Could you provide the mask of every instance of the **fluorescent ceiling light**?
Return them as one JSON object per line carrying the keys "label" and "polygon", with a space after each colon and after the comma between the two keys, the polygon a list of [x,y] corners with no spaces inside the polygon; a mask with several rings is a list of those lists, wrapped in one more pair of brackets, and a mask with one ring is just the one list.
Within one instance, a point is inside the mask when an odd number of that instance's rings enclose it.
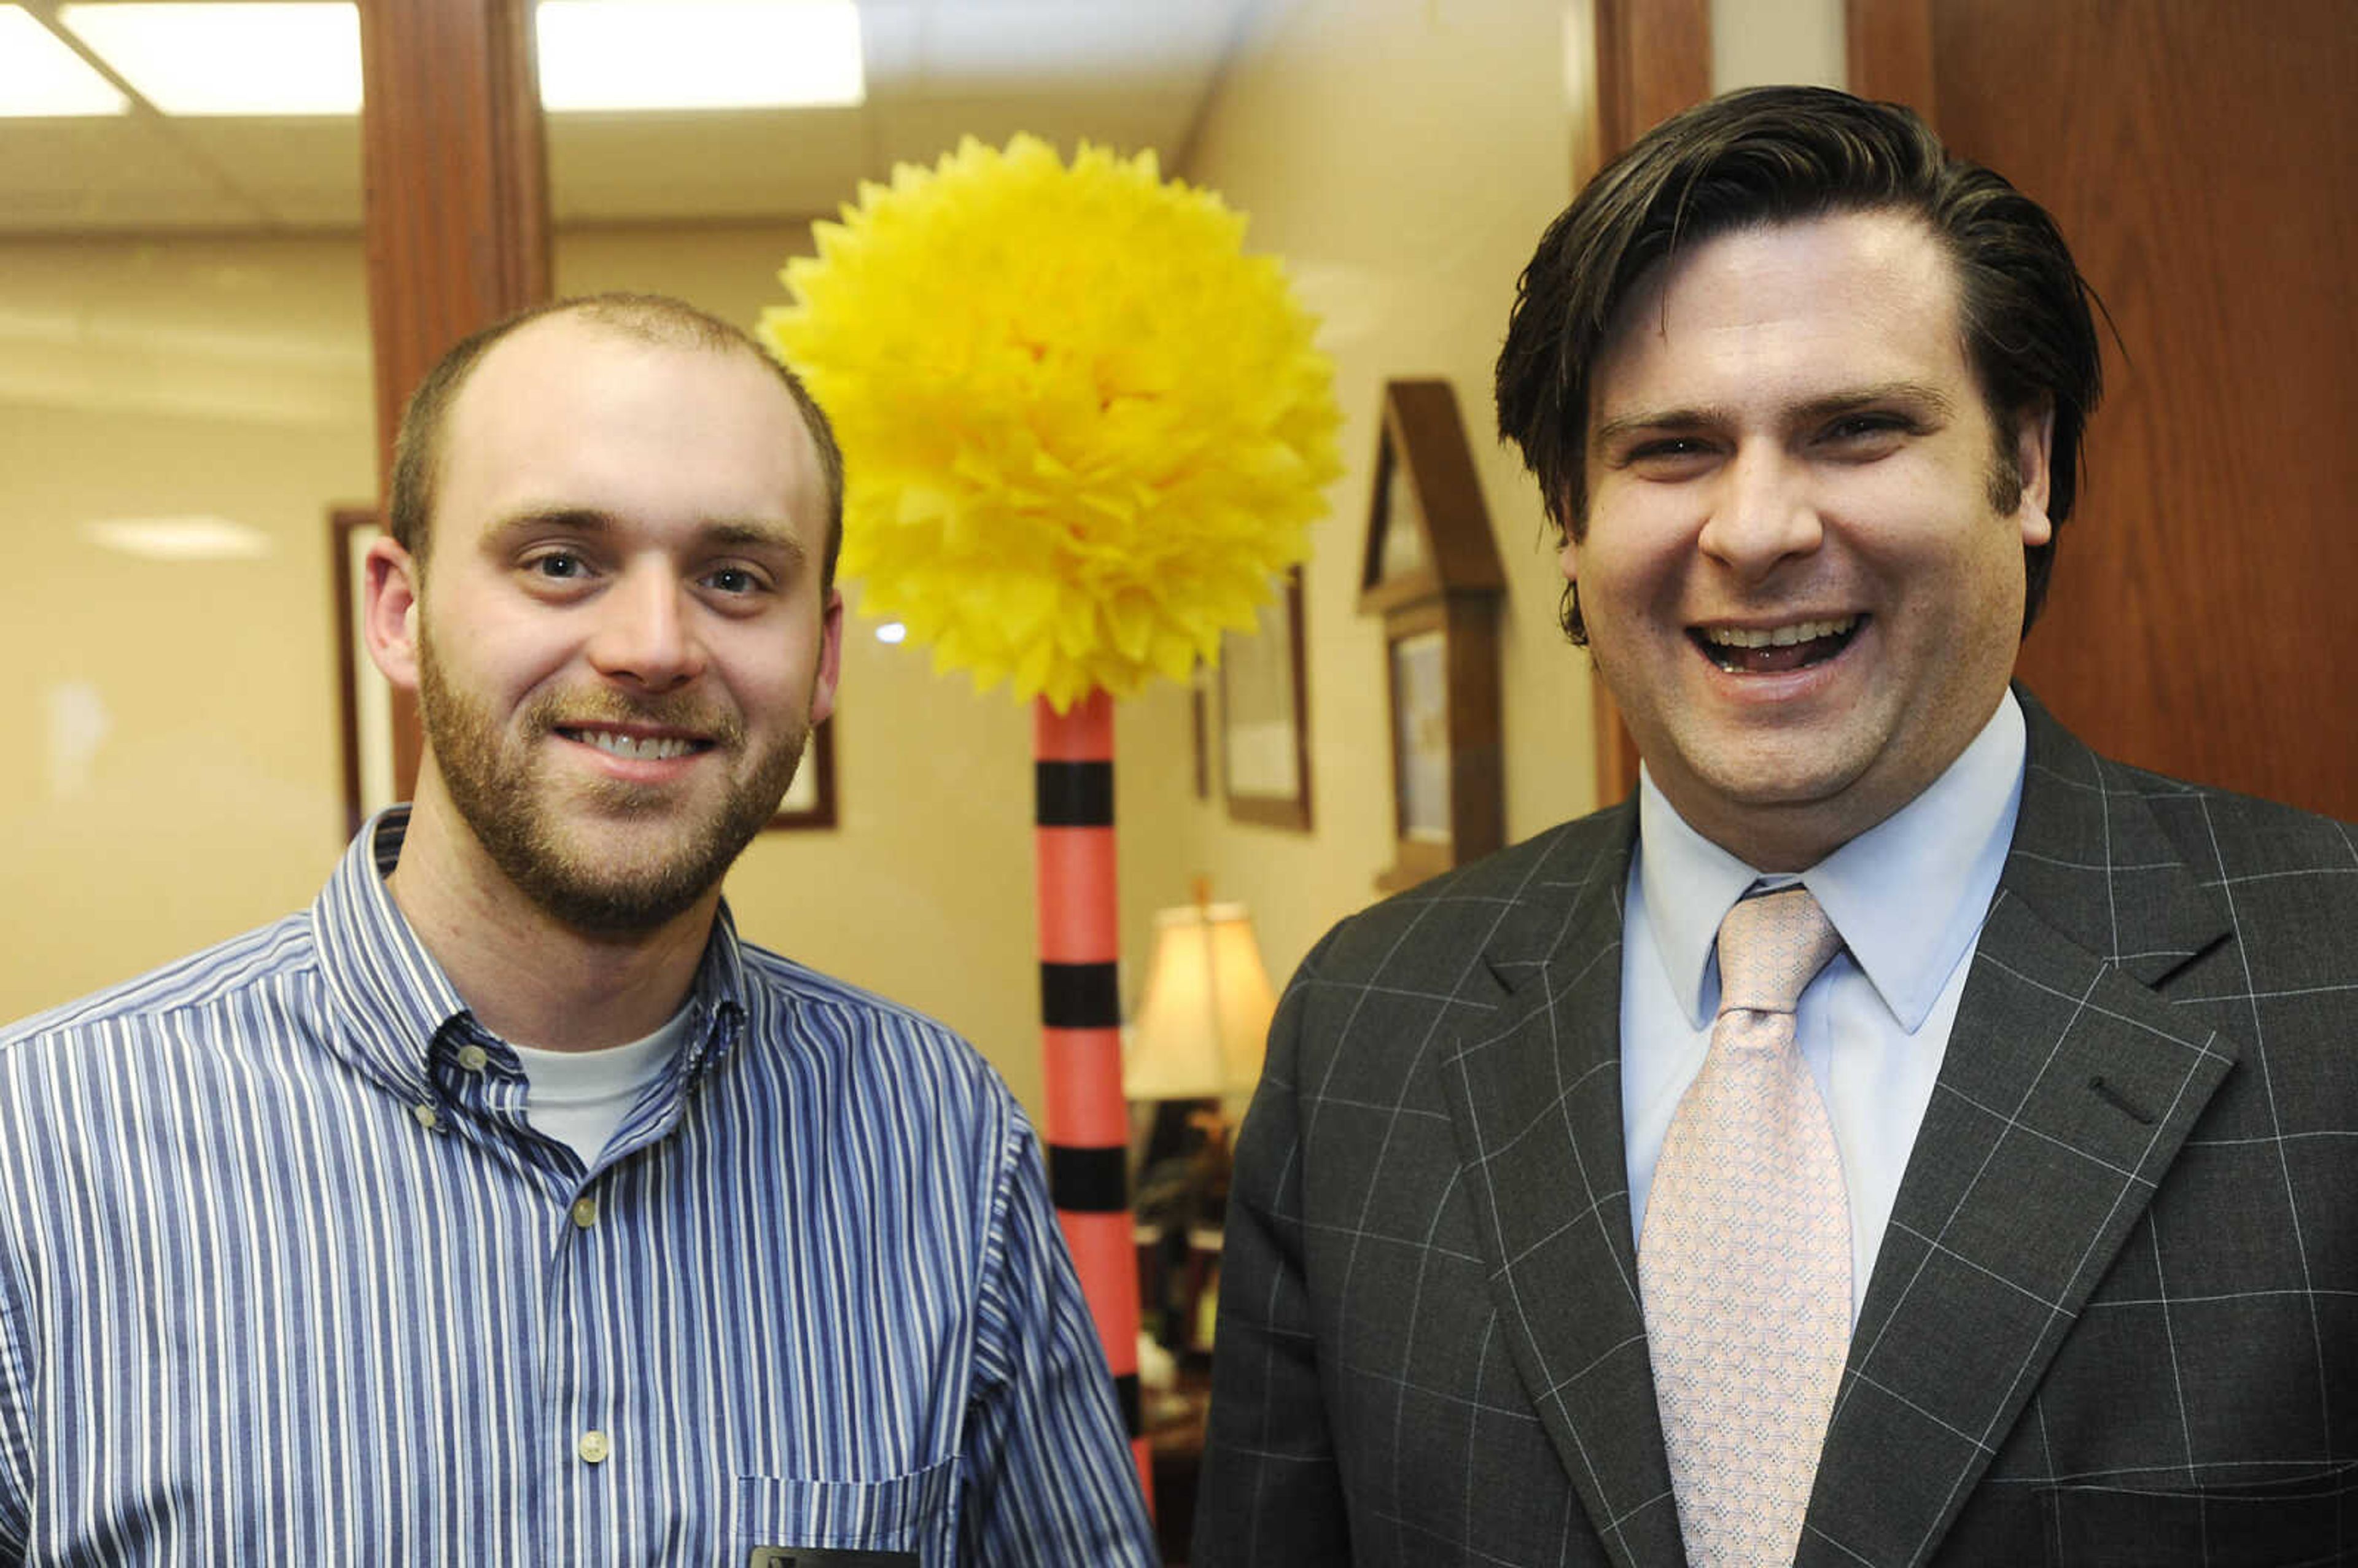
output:
{"label": "fluorescent ceiling light", "polygon": [[0,117],[121,115],[129,110],[129,99],[19,5],[0,5]]}
{"label": "fluorescent ceiling light", "polygon": [[540,0],[536,17],[538,62],[543,107],[555,112],[857,105],[865,100],[859,14],[851,0]]}
{"label": "fluorescent ceiling light", "polygon": [[92,543],[119,553],[158,561],[252,560],[265,557],[272,552],[269,536],[253,527],[219,517],[187,517],[119,520],[84,524],[82,533]]}
{"label": "fluorescent ceiling light", "polygon": [[190,115],[347,115],[358,113],[362,94],[357,8],[347,0],[297,0],[294,3],[117,3],[62,5],[58,18],[146,99],[166,114]]}

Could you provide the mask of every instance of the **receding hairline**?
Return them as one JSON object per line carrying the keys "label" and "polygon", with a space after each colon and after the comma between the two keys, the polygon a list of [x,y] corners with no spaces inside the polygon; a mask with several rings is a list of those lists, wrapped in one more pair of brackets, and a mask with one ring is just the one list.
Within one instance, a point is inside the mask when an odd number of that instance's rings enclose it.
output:
{"label": "receding hairline", "polygon": [[441,486],[452,417],[481,369],[508,341],[533,333],[546,322],[577,321],[625,341],[725,357],[741,351],[785,393],[811,455],[825,530],[821,580],[831,589],[840,544],[844,476],[841,453],[827,416],[798,377],[746,330],[695,305],[667,296],[613,292],[557,299],[525,310],[460,341],[431,369],[405,408],[396,441],[387,522],[396,539],[424,560],[432,540],[431,517]]}
{"label": "receding hairline", "polygon": [[[577,322],[594,336],[654,352],[668,351],[707,356],[718,361],[741,357],[758,370],[781,406],[787,423],[802,441],[806,462],[798,465],[797,481],[824,514],[827,505],[827,484],[818,435],[764,351],[733,333],[703,329],[702,319],[664,311],[615,313],[598,308],[603,302],[593,298],[573,308],[554,308],[519,322],[483,351],[452,391],[436,428],[434,449],[429,455],[431,486],[428,493],[438,501],[452,444],[468,421],[463,409],[483,373],[510,346],[534,341]],[[749,540],[765,532],[751,524],[726,525]]]}

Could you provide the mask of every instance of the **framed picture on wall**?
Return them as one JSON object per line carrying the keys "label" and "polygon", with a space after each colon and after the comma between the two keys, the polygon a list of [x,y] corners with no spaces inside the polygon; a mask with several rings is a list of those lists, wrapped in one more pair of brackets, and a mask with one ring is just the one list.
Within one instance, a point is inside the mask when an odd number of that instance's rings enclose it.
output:
{"label": "framed picture on wall", "polygon": [[833,738],[835,720],[832,717],[814,728],[794,780],[767,827],[771,830],[831,828],[838,825]]}
{"label": "framed picture on wall", "polygon": [[1257,630],[1251,634],[1224,633],[1219,680],[1221,693],[1220,760],[1228,814],[1236,820],[1306,831],[1312,825],[1303,623],[1300,568],[1288,570],[1272,599],[1260,607]]}
{"label": "framed picture on wall", "polygon": [[1396,378],[1385,384],[1361,578],[1360,611],[1382,617],[1390,709],[1395,817],[1394,863],[1376,879],[1382,892],[1407,887],[1504,845],[1504,797],[1498,617],[1505,581],[1455,395],[1444,381]]}
{"label": "framed picture on wall", "polygon": [[368,653],[362,631],[365,611],[365,556],[381,529],[376,512],[363,506],[332,508],[329,517],[330,583],[336,635],[336,676],[344,838],[352,838],[369,816],[397,798],[393,739],[395,694]]}
{"label": "framed picture on wall", "polygon": [[1211,756],[1214,743],[1211,727],[1212,679],[1209,666],[1199,658],[1191,671],[1189,688],[1192,748],[1192,790],[1195,800],[1208,801],[1211,797]]}
{"label": "framed picture on wall", "polygon": [[1451,838],[1451,769],[1445,635],[1438,625],[1402,634],[1390,643],[1390,680],[1399,838],[1405,842],[1447,846]]}

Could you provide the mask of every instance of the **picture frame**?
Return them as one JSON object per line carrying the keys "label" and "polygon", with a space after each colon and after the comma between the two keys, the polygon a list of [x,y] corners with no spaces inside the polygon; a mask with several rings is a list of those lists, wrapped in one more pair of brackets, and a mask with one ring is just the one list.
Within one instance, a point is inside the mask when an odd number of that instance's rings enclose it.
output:
{"label": "picture frame", "polygon": [[832,716],[812,729],[800,765],[777,810],[766,826],[764,831],[832,829],[838,826],[838,806],[834,741],[835,719]]}
{"label": "picture frame", "polygon": [[1211,799],[1211,757],[1214,742],[1211,727],[1212,674],[1208,665],[1199,658],[1191,670],[1189,684],[1192,773],[1191,778],[1193,799],[1205,803]]}
{"label": "picture frame", "polygon": [[1384,387],[1361,568],[1359,611],[1382,621],[1390,720],[1394,825],[1393,864],[1376,877],[1379,891],[1398,891],[1504,846],[1505,827],[1499,618],[1506,586],[1470,449],[1452,389],[1444,380],[1390,379]]}
{"label": "picture frame", "polygon": [[331,508],[328,518],[330,601],[336,642],[335,672],[343,838],[351,839],[372,815],[400,797],[395,756],[395,693],[368,654],[364,635],[367,552],[382,530],[378,515],[373,508],[348,505]]}
{"label": "picture frame", "polygon": [[1220,667],[1220,770],[1228,814],[1233,820],[1304,832],[1313,827],[1304,624],[1300,567],[1286,571],[1276,593],[1260,608],[1257,630],[1251,633],[1224,633]]}

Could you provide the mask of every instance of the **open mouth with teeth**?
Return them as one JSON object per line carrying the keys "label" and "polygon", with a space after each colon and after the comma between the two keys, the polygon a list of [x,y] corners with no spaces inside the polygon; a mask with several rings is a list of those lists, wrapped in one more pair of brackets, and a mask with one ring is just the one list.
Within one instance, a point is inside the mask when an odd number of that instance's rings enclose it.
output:
{"label": "open mouth with teeth", "polygon": [[600,729],[559,727],[555,731],[562,737],[623,759],[650,761],[672,760],[710,749],[712,741],[676,736],[633,736]]}
{"label": "open mouth with teeth", "polygon": [[1719,626],[1691,628],[1689,633],[1699,648],[1725,671],[1744,674],[1779,673],[1806,667],[1839,655],[1866,622],[1866,616],[1853,615],[1841,618],[1798,622],[1773,628],[1755,629]]}

